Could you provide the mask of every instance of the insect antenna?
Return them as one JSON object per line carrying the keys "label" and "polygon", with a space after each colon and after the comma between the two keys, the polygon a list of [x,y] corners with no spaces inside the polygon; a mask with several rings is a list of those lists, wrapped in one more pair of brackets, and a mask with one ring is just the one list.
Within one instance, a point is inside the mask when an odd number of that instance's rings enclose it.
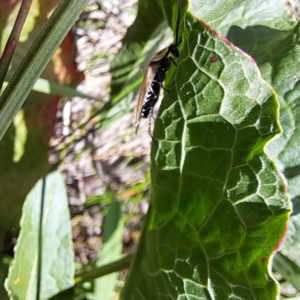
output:
{"label": "insect antenna", "polygon": [[182,0],[180,0],[178,10],[177,21],[176,25],[175,40],[175,45],[179,45],[181,41],[178,41],[179,33],[180,17],[181,12]]}

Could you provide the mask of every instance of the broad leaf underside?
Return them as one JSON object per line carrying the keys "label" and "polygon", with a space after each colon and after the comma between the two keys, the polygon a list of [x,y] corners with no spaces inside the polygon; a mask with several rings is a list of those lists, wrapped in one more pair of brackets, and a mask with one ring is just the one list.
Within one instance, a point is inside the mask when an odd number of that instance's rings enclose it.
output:
{"label": "broad leaf underside", "polygon": [[[300,176],[299,135],[300,137],[299,122],[300,109],[299,105],[300,87],[299,83],[300,73],[299,65],[300,61],[300,57],[298,15],[298,10],[286,2],[281,3],[287,7],[279,9],[280,2],[267,4],[271,6],[266,10],[273,20],[278,22],[275,27],[270,21],[266,24],[259,23],[255,26],[250,23],[247,28],[232,27],[229,32],[228,37],[236,45],[251,55],[259,65],[260,70],[264,79],[270,83],[276,92],[280,105],[280,123],[284,133],[278,138],[267,145],[267,151],[276,161],[277,165],[287,181],[287,189],[293,203],[293,214],[290,220],[286,237],[281,245],[280,251],[297,263],[299,255],[300,244],[298,239],[299,233],[300,213],[300,195],[299,190]],[[274,7],[280,14],[269,13]],[[286,264],[283,268],[289,268]]]}
{"label": "broad leaf underside", "polygon": [[167,87],[170,91],[163,100],[157,120],[154,135],[160,145],[152,153],[152,204],[138,254],[124,291],[124,299],[187,299],[193,296],[193,299],[275,299],[277,292],[277,285],[268,272],[269,258],[283,234],[290,207],[285,192],[284,183],[273,163],[264,152],[264,147],[269,140],[280,132],[278,121],[278,103],[273,91],[262,79],[254,62],[235,49],[229,42],[220,38],[187,13],[185,30],[182,38],[181,53],[176,70],[176,76]]}

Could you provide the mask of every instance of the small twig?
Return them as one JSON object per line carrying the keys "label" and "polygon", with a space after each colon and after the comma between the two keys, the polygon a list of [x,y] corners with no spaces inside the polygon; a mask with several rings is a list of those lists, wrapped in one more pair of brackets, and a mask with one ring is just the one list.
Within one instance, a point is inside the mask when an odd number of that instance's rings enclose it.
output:
{"label": "small twig", "polygon": [[23,27],[31,6],[32,2],[32,0],[23,0],[19,10],[19,12],[15,22],[14,26],[3,51],[3,53],[0,59],[0,91],[1,91],[3,83],[11,62],[17,45],[19,40],[20,35]]}

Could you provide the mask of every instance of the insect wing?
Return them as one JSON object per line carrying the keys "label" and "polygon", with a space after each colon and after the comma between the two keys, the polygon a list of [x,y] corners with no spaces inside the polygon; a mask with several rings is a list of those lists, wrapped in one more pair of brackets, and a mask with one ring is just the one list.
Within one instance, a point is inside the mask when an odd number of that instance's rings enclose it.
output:
{"label": "insect wing", "polygon": [[178,11],[175,38],[175,42],[168,47],[163,49],[156,54],[151,58],[151,61],[146,70],[140,90],[136,112],[136,133],[137,133],[141,117],[149,117],[149,124],[148,131],[154,142],[156,143],[151,133],[151,119],[153,108],[156,103],[159,96],[159,92],[161,87],[162,87],[166,90],[163,85],[166,73],[169,69],[172,61],[176,67],[177,65],[174,59],[169,55],[171,54],[178,58],[179,54],[178,45],[182,42],[179,39],[179,34],[180,16],[181,10],[182,0],[179,0],[179,4]]}
{"label": "insect wing", "polygon": [[149,88],[154,78],[154,77],[159,65],[159,62],[151,62],[148,66],[146,71],[144,75],[143,81],[139,92],[138,102],[136,112],[136,119],[135,117],[136,125],[136,133],[137,131],[141,116],[141,111],[144,104],[145,99]]}
{"label": "insect wing", "polygon": [[167,55],[169,51],[169,47],[167,47],[163,49],[158,52],[151,58],[151,62],[158,62],[162,59]]}

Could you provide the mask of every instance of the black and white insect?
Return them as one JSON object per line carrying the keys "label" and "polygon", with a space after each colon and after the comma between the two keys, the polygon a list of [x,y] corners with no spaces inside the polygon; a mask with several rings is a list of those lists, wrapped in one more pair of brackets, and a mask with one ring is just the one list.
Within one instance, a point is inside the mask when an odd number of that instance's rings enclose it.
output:
{"label": "black and white insect", "polygon": [[169,91],[164,88],[163,83],[165,79],[166,73],[170,68],[172,62],[176,67],[177,65],[174,59],[169,55],[171,54],[178,59],[179,53],[178,46],[181,41],[178,37],[180,19],[181,1],[180,2],[178,12],[176,27],[175,39],[175,43],[173,43],[168,47],[162,50],[155,55],[151,60],[144,75],[143,81],[140,89],[137,108],[136,113],[136,132],[137,132],[139,124],[141,118],[148,118],[149,121],[148,126],[148,132],[154,142],[156,143],[151,133],[151,119],[153,115],[153,109],[158,100],[160,93],[161,88],[167,91]]}

